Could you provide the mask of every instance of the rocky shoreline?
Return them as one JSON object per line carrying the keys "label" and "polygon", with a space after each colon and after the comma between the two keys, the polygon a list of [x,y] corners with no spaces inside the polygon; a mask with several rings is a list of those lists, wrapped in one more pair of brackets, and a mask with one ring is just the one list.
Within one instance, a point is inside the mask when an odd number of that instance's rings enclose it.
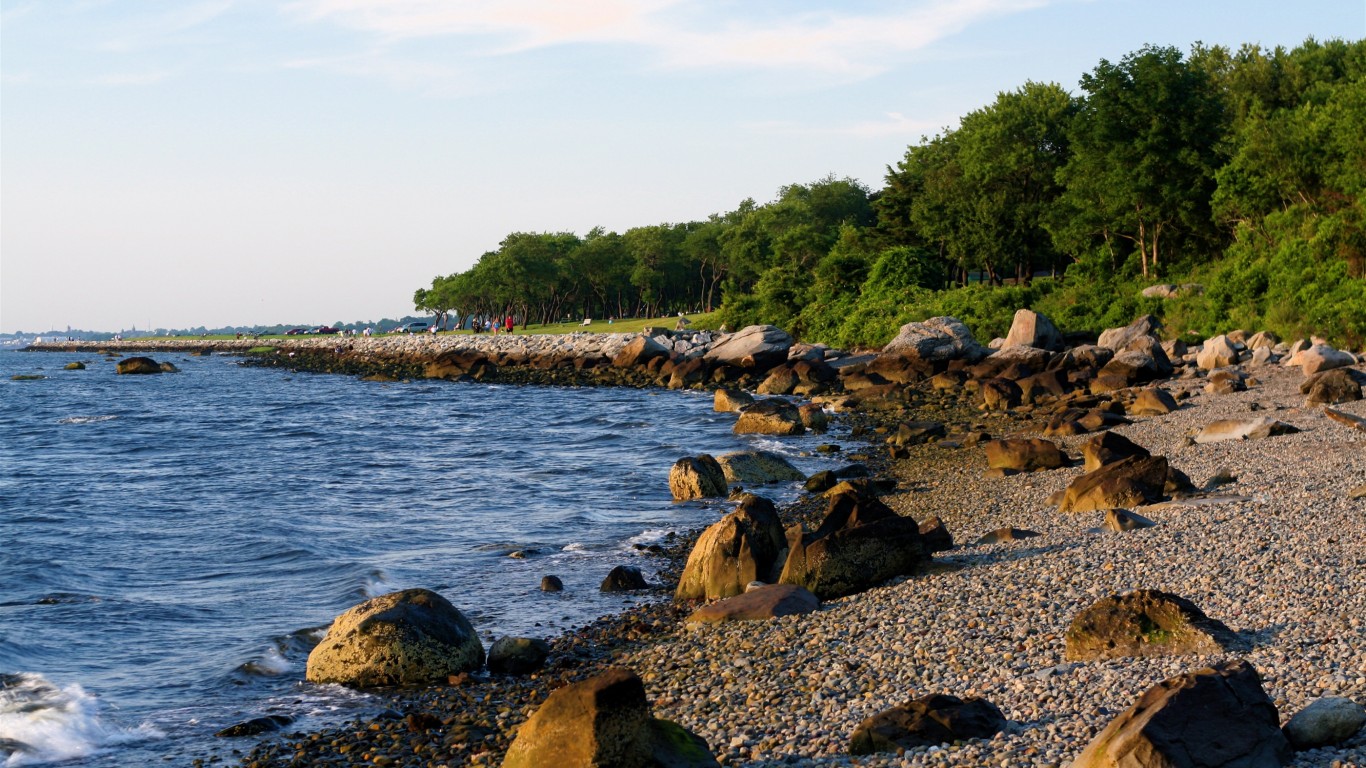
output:
{"label": "rocky shoreline", "polygon": [[[497,765],[523,723],[554,689],[613,667],[637,671],[657,715],[691,730],[726,765],[1058,766],[1075,762],[1097,735],[1158,683],[1216,664],[1244,660],[1254,668],[1280,726],[1318,700],[1366,703],[1366,415],[1360,358],[1319,345],[1230,334],[1191,350],[1160,340],[1146,318],[1090,344],[1064,349],[1040,320],[1025,316],[1019,339],[987,354],[960,325],[940,318],[914,326],[872,359],[785,344],[782,356],[767,352],[705,362],[716,341],[675,349],[664,334],[648,355],[623,356],[631,337],[579,348],[498,349],[419,351],[408,338],[377,351],[328,349],[323,338],[273,355],[276,363],[320,371],[480,379],[513,371],[550,371],[586,383],[739,388],[809,396],[852,419],[877,444],[866,450],[873,472],[897,482],[880,500],[919,522],[937,516],[958,543],[922,568],[857,594],[827,600],[816,612],[758,621],[697,625],[686,620],[691,606],[661,602],[609,617],[553,640],[547,667],[528,676],[464,674],[440,686],[395,692],[390,713],[341,728],[264,742],[243,758],[244,765]],[[1100,600],[1136,590],[1157,590],[1186,598],[1227,628],[1231,638],[1219,650],[1080,660],[1072,653],[1073,619]],[[986,699],[1002,712],[1006,726],[990,738],[966,738],[857,757],[849,755],[851,734],[866,720],[927,693]],[[1276,746],[1265,757],[1227,765],[1366,766],[1366,732],[1356,731],[1320,748]],[[1094,440],[1109,430],[1151,456],[1106,461]],[[784,525],[819,523],[826,500],[814,494],[782,514]],[[1120,505],[1153,527],[1111,531],[1106,521]],[[1116,465],[1162,468],[1155,487],[1137,473],[1107,479]],[[695,536],[666,554],[680,567]],[[1064,460],[1041,460],[1043,441]],[[1190,738],[1217,742],[1221,734],[1195,732]]]}

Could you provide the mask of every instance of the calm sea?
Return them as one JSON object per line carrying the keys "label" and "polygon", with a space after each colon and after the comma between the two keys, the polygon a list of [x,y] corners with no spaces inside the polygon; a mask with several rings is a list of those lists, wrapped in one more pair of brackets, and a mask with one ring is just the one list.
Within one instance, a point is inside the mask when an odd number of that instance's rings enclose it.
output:
{"label": "calm sea", "polygon": [[[548,637],[644,598],[600,594],[597,585],[614,564],[635,564],[651,576],[655,561],[634,547],[714,521],[726,505],[670,502],[667,470],[678,456],[760,447],[785,453],[807,473],[823,467],[821,460],[798,455],[830,437],[773,440],[731,434],[734,415],[713,413],[709,394],[660,391],[521,387],[440,382],[383,383],[240,366],[237,357],[166,355],[182,372],[155,376],[116,376],[113,361],[93,354],[6,352],[0,359],[0,763],[111,766],[170,764],[252,745],[248,739],[229,744],[211,734],[243,719],[279,712],[300,718],[289,731],[322,727],[377,708],[378,700],[362,692],[301,682],[307,654],[333,616],[369,596],[418,585],[438,590],[469,616],[487,642],[504,634]],[[548,573],[564,579],[564,593],[542,593],[538,583]],[[795,496],[795,483],[764,491],[779,498]],[[44,374],[42,381],[12,381],[14,374]],[[65,371],[65,363],[80,360],[88,370]]]}

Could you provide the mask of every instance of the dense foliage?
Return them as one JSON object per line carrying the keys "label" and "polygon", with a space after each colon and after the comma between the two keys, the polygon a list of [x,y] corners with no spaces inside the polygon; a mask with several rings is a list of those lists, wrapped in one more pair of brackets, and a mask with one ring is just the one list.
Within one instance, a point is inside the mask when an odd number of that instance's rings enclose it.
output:
{"label": "dense foliage", "polygon": [[[1028,83],[962,118],[960,125],[910,147],[876,192],[851,179],[831,177],[782,188],[772,203],[743,202],[734,210],[697,222],[644,226],[618,233],[513,233],[466,272],[437,278],[414,296],[416,306],[442,318],[514,314],[524,325],[584,317],[658,316],[718,308],[730,325],[777,323],[803,338],[853,346],[882,344],[904,323],[938,314],[958,315],[982,338],[1004,334],[1014,309],[1027,306],[1048,313],[1065,329],[1098,331],[1148,311],[1163,315],[1173,332],[1206,335],[1236,327],[1267,328],[1288,336],[1315,332],[1353,346],[1366,340],[1366,81],[1366,42],[1308,41],[1294,50],[1195,46],[1188,56],[1174,48],[1149,46],[1083,75],[1076,96],[1055,84]],[[1141,289],[1154,283],[1201,283],[1205,291],[1164,300],[1142,298]]]}

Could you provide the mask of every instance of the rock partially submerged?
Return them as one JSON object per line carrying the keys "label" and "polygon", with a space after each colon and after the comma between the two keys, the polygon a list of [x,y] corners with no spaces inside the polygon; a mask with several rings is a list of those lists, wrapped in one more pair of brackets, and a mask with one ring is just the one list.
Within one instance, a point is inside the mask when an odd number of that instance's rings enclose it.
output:
{"label": "rock partially submerged", "polygon": [[787,554],[787,542],[781,521],[771,501],[757,496],[747,495],[737,509],[707,528],[701,535],[691,551],[675,592],[675,599],[716,599],[744,593],[746,585],[755,580],[771,583],[779,579]]}
{"label": "rock partially submerged", "polygon": [[723,472],[726,482],[747,486],[790,481],[806,481],[806,475],[796,468],[785,457],[770,451],[753,450],[736,452],[720,455],[716,460]]}
{"label": "rock partially submerged", "polygon": [[484,650],[473,627],[462,613],[441,595],[426,589],[409,589],[372,598],[348,610],[335,619],[324,638],[308,656],[306,679],[317,683],[338,683],[361,687],[420,684],[445,681],[449,676],[481,667],[485,657]]}
{"label": "rock partially submerged", "polygon": [[728,488],[725,474],[719,462],[713,456],[702,454],[698,456],[680,458],[671,468],[669,476],[669,485],[673,499],[679,501],[712,497],[726,497]]}
{"label": "rock partially submerged", "polygon": [[116,374],[153,374],[166,372],[161,365],[149,357],[134,356],[120,361],[116,365]]}

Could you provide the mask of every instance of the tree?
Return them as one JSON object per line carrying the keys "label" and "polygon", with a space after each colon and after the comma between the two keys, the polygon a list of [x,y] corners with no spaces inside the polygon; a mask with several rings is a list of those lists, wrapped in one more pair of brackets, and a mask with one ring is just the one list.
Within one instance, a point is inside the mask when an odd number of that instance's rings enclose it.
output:
{"label": "tree", "polygon": [[1220,164],[1218,149],[1224,125],[1224,105],[1206,70],[1188,64],[1177,49],[1148,46],[1114,64],[1103,59],[1093,72],[1082,76],[1081,87],[1087,93],[1071,133],[1071,158],[1058,174],[1065,187],[1063,211],[1051,219],[1056,244],[1076,255],[1088,238],[1102,238],[1119,268],[1116,240],[1129,242],[1139,257],[1141,274],[1151,277],[1181,248],[1212,251],[1219,240],[1211,222],[1210,200],[1214,187],[1214,173]]}

